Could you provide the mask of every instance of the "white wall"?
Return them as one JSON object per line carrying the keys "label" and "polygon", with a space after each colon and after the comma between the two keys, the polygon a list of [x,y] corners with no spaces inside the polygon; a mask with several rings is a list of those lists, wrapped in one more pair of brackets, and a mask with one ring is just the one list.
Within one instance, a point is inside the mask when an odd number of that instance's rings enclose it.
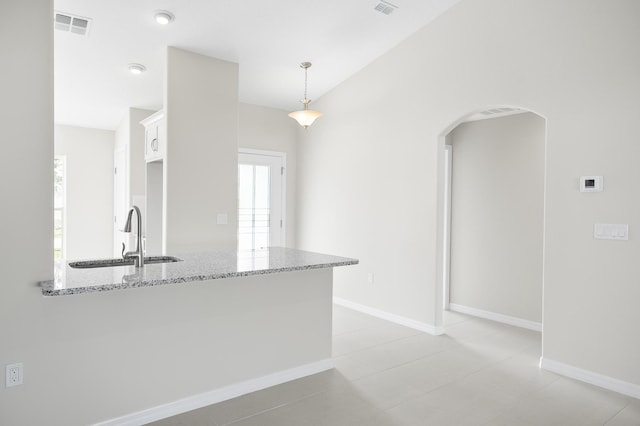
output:
{"label": "white wall", "polygon": [[506,117],[470,122],[457,127],[450,133],[453,150],[452,185],[450,303],[540,323],[542,319],[542,268],[545,124],[542,118],[530,112]]}
{"label": "white wall", "polygon": [[0,27],[0,39],[7,42],[0,43],[2,66],[0,114],[3,142],[2,166],[0,170],[0,193],[5,207],[0,214],[0,260],[0,299],[4,302],[0,313],[0,366],[22,361],[25,365],[25,384],[20,388],[0,388],[0,424],[29,424],[22,416],[35,412],[34,404],[48,401],[50,395],[38,385],[40,375],[50,370],[47,355],[51,348],[48,336],[53,329],[50,318],[43,317],[43,300],[36,282],[51,278],[53,262],[53,195],[52,191],[54,142],[53,107],[53,79],[52,6],[50,1],[33,1],[23,2],[0,2],[0,15],[8,17],[8,22]]}
{"label": "white wall", "polygon": [[115,135],[113,131],[61,125],[56,125],[54,134],[55,154],[66,156],[66,255],[66,259],[82,259],[110,257],[113,249],[112,235],[113,225],[113,155]]}
{"label": "white wall", "polygon": [[128,146],[129,142],[130,124],[130,118],[128,113],[124,115],[115,131],[114,149],[118,149],[120,148],[124,149]]}
{"label": "white wall", "polygon": [[249,148],[263,150],[277,151],[286,153],[287,168],[286,175],[286,236],[285,247],[295,247],[296,237],[296,204],[297,182],[297,153],[298,135],[297,130],[298,124],[287,116],[288,112],[278,109],[240,103],[239,110],[238,144],[240,148]]}
{"label": "white wall", "polygon": [[[544,357],[640,386],[640,342],[638,335],[640,288],[637,282],[640,245],[633,230],[640,227],[640,202],[634,185],[640,180],[640,145],[634,123],[640,115],[640,56],[635,54],[640,36],[640,2],[629,0],[600,1],[564,0],[465,0],[327,94],[313,105],[326,114],[307,130],[299,147],[298,236],[299,248],[353,256],[362,260],[358,267],[335,271],[336,296],[429,324],[441,324],[441,219],[443,138],[466,114],[495,105],[516,105],[541,114],[547,122],[546,151],[543,344]],[[626,242],[593,240],[593,223],[629,223],[632,237]],[[595,195],[578,192],[578,180],[580,175],[604,175],[606,191]],[[376,273],[373,285],[366,282],[367,270]]]}
{"label": "white wall", "polygon": [[[237,174],[238,136],[238,64],[200,55],[169,46],[167,53],[167,63],[165,97],[165,108],[167,131],[167,151],[164,163],[165,195],[165,225],[164,234],[166,254],[205,249],[233,248],[237,247]],[[228,214],[228,225],[215,224],[219,213]]]}

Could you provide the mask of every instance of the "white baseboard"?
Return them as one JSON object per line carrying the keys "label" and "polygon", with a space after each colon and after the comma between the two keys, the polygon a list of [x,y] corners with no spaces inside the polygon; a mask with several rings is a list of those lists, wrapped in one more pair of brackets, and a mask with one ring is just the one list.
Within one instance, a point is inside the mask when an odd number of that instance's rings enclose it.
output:
{"label": "white baseboard", "polygon": [[506,315],[495,313],[457,304],[450,303],[449,308],[452,311],[466,314],[514,326],[540,332],[542,331],[542,323],[523,319]]}
{"label": "white baseboard", "polygon": [[597,373],[545,358],[540,358],[540,368],[565,376],[591,384],[610,390],[629,396],[640,399],[640,385],[627,382]]}
{"label": "white baseboard", "polygon": [[373,316],[401,325],[434,335],[440,335],[444,334],[444,327],[436,326],[411,319],[394,314],[374,308],[356,303],[342,298],[334,297],[333,302],[338,305],[364,313]]}
{"label": "white baseboard", "polygon": [[249,380],[227,386],[148,409],[96,424],[100,426],[137,426],[169,417],[230,399],[290,381],[328,370],[333,368],[333,360],[329,358],[323,360]]}

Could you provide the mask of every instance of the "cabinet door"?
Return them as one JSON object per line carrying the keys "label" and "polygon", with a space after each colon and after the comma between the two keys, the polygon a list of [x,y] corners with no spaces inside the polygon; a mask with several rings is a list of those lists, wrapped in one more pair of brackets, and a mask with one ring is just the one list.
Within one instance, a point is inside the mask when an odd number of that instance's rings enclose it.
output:
{"label": "cabinet door", "polygon": [[145,130],[145,157],[146,161],[153,161],[159,158],[160,154],[159,143],[159,122],[155,122],[148,125]]}
{"label": "cabinet door", "polygon": [[148,162],[162,160],[164,157],[166,150],[166,132],[164,114],[161,110],[157,112],[141,122],[141,123],[145,128],[145,160]]}
{"label": "cabinet door", "polygon": [[164,119],[160,119],[156,124],[157,150],[157,159],[163,159],[165,155],[166,151],[166,128]]}

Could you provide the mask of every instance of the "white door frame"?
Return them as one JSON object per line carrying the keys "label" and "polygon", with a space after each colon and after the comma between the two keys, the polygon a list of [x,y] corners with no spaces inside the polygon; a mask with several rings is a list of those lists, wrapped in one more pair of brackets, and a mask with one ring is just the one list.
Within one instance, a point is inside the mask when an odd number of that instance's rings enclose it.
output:
{"label": "white door frame", "polygon": [[[113,206],[114,212],[113,235],[113,252],[116,257],[121,256],[121,244],[124,239],[129,247],[130,243],[129,234],[125,234],[121,231],[124,224],[124,216],[128,210],[129,199],[128,170],[128,145],[114,149],[114,157],[113,170],[114,174],[113,179],[114,188],[113,189],[114,201]],[[118,197],[126,204],[122,207],[125,209],[118,212]],[[119,176],[123,176],[124,188],[118,188],[118,180]],[[118,157],[121,156],[120,170],[117,170],[118,166]],[[122,194],[118,191],[122,189]]]}
{"label": "white door frame", "polygon": [[247,154],[261,156],[276,157],[280,159],[282,167],[281,172],[281,204],[280,208],[281,212],[281,217],[280,238],[281,246],[286,246],[286,174],[287,170],[286,161],[286,153],[284,152],[264,150],[260,150],[248,148],[238,148],[238,154]]}
{"label": "white door frame", "polygon": [[448,311],[450,302],[450,282],[451,260],[451,208],[452,192],[451,188],[452,172],[452,145],[445,144],[444,149],[444,201],[443,224],[444,228],[443,233],[443,254],[442,258],[443,262],[443,309]]}

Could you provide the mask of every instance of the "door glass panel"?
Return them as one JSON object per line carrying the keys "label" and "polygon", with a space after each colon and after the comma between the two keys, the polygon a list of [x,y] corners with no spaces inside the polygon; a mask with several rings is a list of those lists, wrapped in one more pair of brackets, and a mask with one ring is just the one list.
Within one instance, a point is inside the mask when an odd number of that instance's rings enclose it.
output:
{"label": "door glass panel", "polygon": [[254,238],[254,242],[253,249],[265,248],[269,247],[270,227],[270,206],[269,202],[270,186],[270,168],[267,166],[255,166],[254,197],[255,202],[254,207],[254,224],[253,228]]}
{"label": "door glass panel", "polygon": [[270,237],[270,166],[239,164],[238,213],[238,250],[245,250],[260,249],[269,247]]}
{"label": "door glass panel", "polygon": [[284,185],[285,157],[284,153],[266,152],[247,152],[240,149],[238,158],[238,250],[257,250],[269,247],[282,246],[285,240],[284,229],[284,210],[285,200]]}

